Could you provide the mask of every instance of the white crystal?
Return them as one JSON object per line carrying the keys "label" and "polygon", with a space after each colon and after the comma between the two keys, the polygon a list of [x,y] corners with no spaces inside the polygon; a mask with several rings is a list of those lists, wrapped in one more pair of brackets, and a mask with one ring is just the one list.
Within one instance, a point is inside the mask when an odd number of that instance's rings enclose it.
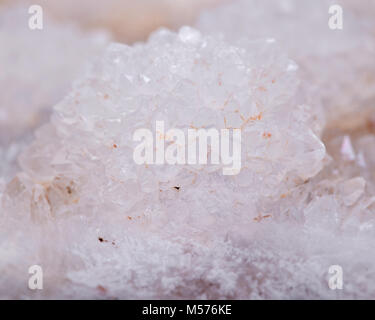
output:
{"label": "white crystal", "polygon": [[[337,118],[329,113],[329,128],[322,133],[324,123],[319,101],[311,96],[312,81],[307,81],[306,70],[316,64],[292,62],[277,46],[278,29],[264,39],[236,40],[235,46],[185,27],[177,34],[164,29],[155,33],[146,44],[141,43],[131,47],[114,43],[83,78],[76,83],[71,93],[56,106],[51,122],[36,132],[36,140],[20,158],[22,170],[5,188],[0,214],[2,229],[0,233],[0,297],[47,298],[297,298],[375,298],[374,270],[375,156],[374,127],[370,119],[367,127],[341,131],[336,126],[343,112],[340,96],[331,86],[325,93],[328,101],[337,101]],[[155,120],[164,120],[168,127],[243,127],[243,168],[239,176],[223,176],[219,166],[139,166],[134,163],[132,134],[136,128],[154,128]],[[25,286],[24,275],[29,265],[40,263],[45,271],[45,288],[36,296]],[[335,263],[344,268],[344,291],[328,289],[328,267]],[[313,56],[320,56],[327,48],[328,56],[335,56],[333,46],[319,47],[316,43],[308,48]],[[295,2],[283,1],[285,12],[293,10]],[[259,27],[266,23],[278,25],[274,20],[256,22]],[[355,59],[353,51],[347,51],[350,63]],[[356,101],[352,91],[344,99]],[[295,26],[305,28],[302,17]],[[259,1],[259,8],[268,8],[268,4]],[[371,69],[371,62],[359,62]],[[286,47],[294,55],[296,50]]]}
{"label": "white crystal", "polygon": [[355,160],[355,153],[349,136],[347,135],[345,135],[343,139],[342,145],[341,148],[341,153],[346,160],[350,160],[351,161]]}
{"label": "white crystal", "polygon": [[[42,227],[46,233],[54,232],[49,241],[50,245],[64,244],[64,250],[55,255],[53,261],[45,262],[37,238],[32,251],[39,252],[42,263],[50,263],[51,273],[55,274],[59,259],[67,259],[76,268],[65,270],[61,276],[89,286],[96,286],[93,276],[119,298],[133,295],[156,297],[168,296],[168,292],[176,292],[178,286],[168,274],[169,270],[178,267],[181,273],[185,267],[192,281],[206,288],[195,268],[214,268],[204,281],[222,282],[222,292],[204,292],[216,296],[241,296],[241,292],[234,292],[239,275],[228,276],[225,269],[223,245],[231,251],[238,250],[224,240],[250,232],[259,221],[280,215],[279,200],[283,193],[298,186],[321,170],[325,153],[324,145],[314,133],[321,125],[308,111],[318,106],[307,106],[295,67],[290,69],[291,61],[268,40],[246,41],[246,49],[232,46],[217,39],[200,35],[196,30],[185,27],[178,34],[165,30],[153,34],[147,43],[130,47],[118,44],[111,45],[102,58],[94,63],[89,73],[75,84],[73,91],[57,106],[51,122],[36,133],[36,140],[19,161],[25,173],[19,175],[8,185],[3,198],[3,209],[7,212],[5,219],[10,226],[19,215],[37,227],[28,229],[32,234]],[[202,166],[137,166],[132,159],[133,142],[132,135],[137,128],[153,128],[156,120],[162,120],[171,128],[214,127],[219,129],[238,125],[242,127],[243,168],[238,176],[223,176],[220,167]],[[129,284],[126,290],[111,284],[115,276],[107,274],[106,259]],[[219,255],[220,262],[215,268],[210,263],[212,250]],[[194,287],[187,284],[180,296],[189,296]],[[78,296],[91,296],[98,293],[82,290]],[[146,264],[153,269],[152,273],[142,274]],[[160,285],[154,284],[161,274],[164,280]],[[145,292],[134,289],[145,285],[149,287]],[[16,235],[8,235],[8,241],[16,241]],[[51,223],[59,226],[59,232],[50,227]],[[184,259],[194,259],[184,267]],[[127,256],[135,258],[124,265]],[[12,261],[4,260],[4,269]],[[133,280],[127,277],[135,273],[137,278]],[[105,248],[112,251],[108,257]],[[93,269],[92,258],[97,266]]]}

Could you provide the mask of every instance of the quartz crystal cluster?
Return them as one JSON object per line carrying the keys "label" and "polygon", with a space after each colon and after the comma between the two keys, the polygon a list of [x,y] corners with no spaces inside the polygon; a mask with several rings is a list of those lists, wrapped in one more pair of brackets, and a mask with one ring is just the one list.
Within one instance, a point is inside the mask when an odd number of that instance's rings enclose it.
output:
{"label": "quartz crystal cluster", "polygon": [[[356,126],[365,119],[373,106],[375,89],[375,44],[373,15],[365,16],[356,14],[356,12],[371,11],[372,4],[368,2],[363,5],[362,1],[341,1],[321,0],[317,1],[303,0],[287,0],[283,1],[275,0],[264,1],[260,0],[235,0],[222,7],[203,13],[196,25],[202,31],[215,34],[223,34],[225,38],[234,43],[244,38],[265,37],[275,38],[301,67],[304,77],[310,84],[311,88],[316,87],[316,94],[320,96],[324,104],[327,116],[328,126],[339,126],[344,128]],[[337,3],[342,4],[343,12],[343,30],[331,30],[328,26],[328,10],[330,6]]]}
{"label": "quartz crystal cluster", "polygon": [[[111,243],[110,250],[120,247],[124,250],[127,244],[106,229],[111,225],[116,226],[135,241],[140,241],[137,235],[155,237],[151,245],[166,247],[164,241],[190,254],[189,245],[209,246],[225,240],[228,235],[262,218],[282,215],[277,204],[287,191],[317,174],[322,168],[326,149],[317,136],[319,121],[310,110],[316,107],[305,104],[306,98],[298,77],[297,66],[276,48],[272,41],[260,40],[246,42],[246,48],[233,46],[211,37],[204,37],[196,30],[186,27],[176,34],[164,29],[152,35],[146,44],[138,44],[131,47],[119,44],[112,44],[102,57],[95,62],[85,77],[75,83],[73,91],[56,106],[51,122],[36,133],[36,140],[21,157],[20,162],[24,173],[19,175],[9,184],[4,197],[5,211],[16,211],[32,224],[72,222],[80,217],[95,225],[100,232],[89,229],[81,232],[89,238],[78,242],[85,245],[70,251],[77,259],[87,257],[83,250],[93,250],[89,257],[103,259],[96,251],[98,245],[107,246],[103,239]],[[138,128],[153,128],[158,120],[164,121],[167,128],[242,128],[242,170],[238,176],[223,176],[219,166],[138,166],[133,159],[133,133]],[[143,266],[135,260],[127,261],[131,271],[135,272]],[[175,268],[173,258],[165,266],[153,265],[152,269]],[[139,254],[145,254],[144,242],[139,242]],[[122,262],[113,256],[113,266]],[[108,226],[100,225],[99,221],[105,221]],[[216,272],[223,272],[220,265]],[[102,285],[108,285],[104,277]],[[172,291],[177,289],[170,283]]]}
{"label": "quartz crystal cluster", "polygon": [[[358,21],[363,9],[354,5],[345,15],[345,32],[329,30],[327,24],[328,1],[239,1],[204,14],[196,25],[203,31],[184,26],[178,33],[164,29],[154,32],[146,42],[132,45],[113,43],[83,71],[68,94],[56,104],[50,120],[35,132],[35,139],[19,157],[20,172],[9,182],[0,181],[0,298],[184,298],[197,299],[363,298],[375,298],[374,220],[375,208],[375,162],[374,73],[372,21]],[[157,138],[156,121],[163,121],[166,129],[241,128],[242,168],[238,175],[222,175],[223,165],[137,165],[133,158],[133,150],[139,144],[132,139],[136,129],[150,129]],[[44,290],[31,291],[27,288],[28,268],[35,264],[44,267]],[[332,290],[328,287],[329,269],[333,265],[342,266],[344,273],[344,290]],[[166,135],[158,136],[168,144]]]}

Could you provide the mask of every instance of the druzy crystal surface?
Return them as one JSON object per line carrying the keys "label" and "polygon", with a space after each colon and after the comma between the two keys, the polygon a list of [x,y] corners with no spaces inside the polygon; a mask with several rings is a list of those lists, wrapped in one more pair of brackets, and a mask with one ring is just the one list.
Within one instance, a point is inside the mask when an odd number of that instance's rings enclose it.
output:
{"label": "druzy crystal surface", "polygon": [[[233,4],[227,11],[229,21],[238,28],[226,26],[221,9],[203,17],[198,25],[204,32],[186,26],[177,33],[163,29],[153,33],[147,41],[130,46],[113,43],[83,71],[68,95],[55,105],[51,120],[35,132],[35,139],[19,157],[20,172],[10,181],[0,179],[0,271],[0,298],[187,298],[196,299],[375,298],[374,272],[375,156],[372,73],[370,20],[350,20],[350,14],[362,14],[362,8],[355,6],[348,13],[348,33],[331,35],[326,22],[307,1],[264,2],[250,1]],[[134,147],[133,134],[139,128],[155,129],[156,121],[164,121],[166,129],[237,128],[242,129],[242,168],[238,175],[222,175],[222,165],[137,165],[133,158]],[[33,263],[44,269],[44,289],[38,292],[27,289],[28,269]],[[331,290],[328,285],[329,267],[337,264],[344,269],[344,290]]]}
{"label": "druzy crystal surface", "polygon": [[[325,148],[317,135],[319,128],[318,118],[308,111],[316,107],[305,104],[308,98],[304,96],[298,77],[298,66],[277,49],[272,41],[262,40],[246,42],[247,49],[231,46],[220,40],[203,36],[196,30],[186,27],[176,34],[164,29],[152,35],[146,44],[140,44],[130,47],[119,44],[112,44],[102,57],[95,62],[85,77],[75,83],[73,91],[56,107],[51,122],[36,132],[36,140],[19,159],[23,171],[8,186],[3,199],[5,210],[15,210],[32,224],[76,224],[76,220],[85,219],[89,229],[80,232],[85,238],[72,254],[83,265],[84,259],[101,257],[95,253],[90,254],[82,252],[110,245],[108,250],[128,250],[125,238],[130,237],[140,245],[133,261],[128,261],[130,270],[138,271],[137,255],[145,255],[143,246],[170,245],[191,255],[189,245],[206,247],[224,242],[227,236],[263,218],[284,215],[276,204],[283,195],[319,172],[323,165]],[[219,166],[138,166],[132,158],[132,135],[137,128],[153,128],[158,120],[164,121],[167,127],[242,128],[242,170],[238,176],[223,176]],[[174,268],[175,259],[171,258],[163,268]],[[112,265],[125,262],[113,257]],[[107,239],[103,244],[98,238]],[[163,255],[154,259],[164,260]],[[171,290],[177,289],[170,283]],[[103,278],[103,286],[108,285]],[[68,249],[70,240],[65,243]]]}

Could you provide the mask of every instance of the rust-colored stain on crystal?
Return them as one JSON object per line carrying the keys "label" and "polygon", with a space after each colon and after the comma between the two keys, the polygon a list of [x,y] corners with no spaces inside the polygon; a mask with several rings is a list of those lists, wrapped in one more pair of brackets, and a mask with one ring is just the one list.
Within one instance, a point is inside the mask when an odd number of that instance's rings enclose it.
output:
{"label": "rust-colored stain on crystal", "polygon": [[268,132],[264,132],[263,135],[264,138],[271,138],[272,136],[272,134]]}

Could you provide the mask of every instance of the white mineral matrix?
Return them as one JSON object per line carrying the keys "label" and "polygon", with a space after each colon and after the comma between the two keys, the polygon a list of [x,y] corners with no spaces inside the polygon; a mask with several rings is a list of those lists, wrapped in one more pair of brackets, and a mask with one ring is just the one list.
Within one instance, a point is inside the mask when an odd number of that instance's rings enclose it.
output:
{"label": "white mineral matrix", "polygon": [[[213,298],[358,298],[375,296],[375,283],[371,280],[374,268],[373,249],[373,217],[374,203],[372,177],[363,173],[371,171],[375,158],[366,148],[371,142],[371,136],[364,135],[352,142],[347,136],[340,148],[342,159],[330,157],[321,139],[324,120],[321,98],[317,100],[298,64],[287,55],[274,37],[240,39],[233,43],[214,35],[209,36],[185,26],[177,33],[163,29],[153,33],[146,42],[133,45],[111,44],[105,52],[75,84],[72,90],[55,108],[50,122],[37,131],[35,140],[20,158],[21,171],[5,188],[1,203],[0,264],[0,297],[34,298],[21,277],[33,261],[43,267],[45,288],[37,293],[41,298]],[[241,129],[241,170],[233,175],[223,175],[225,164],[199,164],[159,165],[154,162],[139,164],[134,160],[134,151],[140,143],[133,136],[140,129],[150,130],[156,141],[163,141],[167,147],[176,143],[157,129],[161,121],[166,130],[176,128],[185,133],[190,129]],[[327,270],[336,263],[344,268],[348,285],[344,294],[327,288]],[[206,150],[212,160],[215,151],[213,147]],[[160,151],[155,143],[153,155]]]}

